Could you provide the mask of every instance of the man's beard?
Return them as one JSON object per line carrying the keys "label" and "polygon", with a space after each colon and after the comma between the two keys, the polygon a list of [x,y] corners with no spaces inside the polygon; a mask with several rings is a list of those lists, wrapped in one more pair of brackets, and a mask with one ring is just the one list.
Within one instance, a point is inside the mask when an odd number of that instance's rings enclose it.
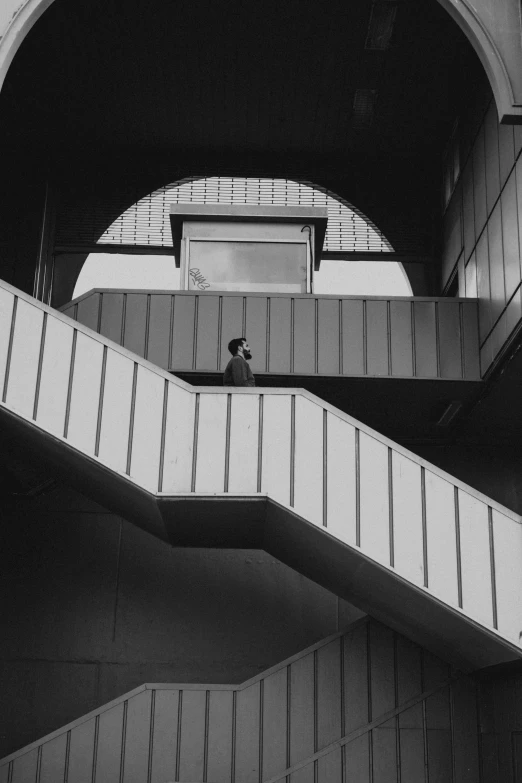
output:
{"label": "man's beard", "polygon": [[243,355],[245,360],[250,360],[252,358],[252,354],[249,352],[244,352]]}

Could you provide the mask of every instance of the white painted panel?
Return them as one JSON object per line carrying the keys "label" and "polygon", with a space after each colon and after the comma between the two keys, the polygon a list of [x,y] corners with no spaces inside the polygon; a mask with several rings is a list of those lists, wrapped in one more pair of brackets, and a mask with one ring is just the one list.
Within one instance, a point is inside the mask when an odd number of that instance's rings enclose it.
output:
{"label": "white painted panel", "polygon": [[67,439],[70,443],[79,449],[89,454],[94,454],[98,414],[103,351],[103,345],[79,331],[77,337]]}
{"label": "white painted panel", "polygon": [[43,318],[43,312],[32,305],[20,299],[18,301],[10,366],[6,401],[8,405],[28,418],[32,418],[33,414],[39,359]]}
{"label": "white painted panel", "polygon": [[172,383],[169,383],[168,392],[167,415],[165,435],[164,462],[162,492],[191,492],[194,428],[195,404],[196,396]]}
{"label": "white painted panel", "polygon": [[355,450],[355,427],[328,412],[327,417],[327,527],[328,531],[346,543],[355,546],[356,542],[356,473]]}
{"label": "white painted panel", "polygon": [[110,467],[123,473],[126,471],[128,450],[134,363],[131,359],[109,349],[107,355],[103,401],[99,448],[99,458]]}
{"label": "white painted panel", "polygon": [[400,575],[417,585],[424,586],[423,537],[421,470],[420,466],[411,460],[397,452],[393,451],[392,456],[393,516],[394,544],[394,567]]}
{"label": "white painted panel", "polygon": [[47,321],[37,413],[37,421],[39,425],[56,435],[63,437],[66,410],[73,336],[73,328],[59,320],[49,316]]}
{"label": "white painted panel", "polygon": [[231,398],[231,420],[230,443],[229,472],[229,482],[228,487],[230,492],[257,492],[258,457],[259,445],[258,435],[259,429],[259,396],[251,395],[233,394]]}
{"label": "white painted panel", "polygon": [[264,400],[262,446],[262,491],[269,493],[270,497],[277,501],[288,504],[290,497],[290,450],[291,428],[291,395],[265,395]]}
{"label": "white painted panel", "polygon": [[488,508],[486,504],[463,491],[459,490],[459,513],[463,610],[473,618],[489,626],[493,626],[493,617],[491,583],[491,564],[489,542]]}
{"label": "white painted panel", "polygon": [[522,644],[522,526],[499,512],[493,509],[493,529],[495,573],[497,604],[498,631],[518,645]]}
{"label": "white painted panel", "polygon": [[428,587],[430,591],[451,605],[458,606],[458,591],[454,491],[454,486],[426,469],[425,476],[428,578]]}
{"label": "white painted panel", "polygon": [[369,556],[379,562],[390,565],[389,517],[388,462],[388,447],[362,432],[360,436],[360,513],[361,549]]}
{"label": "white painted panel", "polygon": [[301,396],[296,395],[295,402],[295,451],[294,474],[294,507],[296,512],[315,524],[322,525],[323,517],[323,408]]}
{"label": "white painted panel", "polygon": [[226,440],[227,394],[218,393],[214,394],[200,394],[200,400],[198,430],[196,477],[196,492],[224,492],[224,487]]}
{"label": "white painted panel", "polygon": [[132,451],[130,473],[131,477],[139,481],[140,485],[152,492],[158,491],[162,419],[163,415],[164,393],[165,380],[147,368],[138,365],[132,445]]}
{"label": "white painted panel", "polygon": [[14,295],[4,289],[0,288],[0,400],[2,396],[5,377],[6,362],[7,358],[12,318],[12,313],[14,301]]}

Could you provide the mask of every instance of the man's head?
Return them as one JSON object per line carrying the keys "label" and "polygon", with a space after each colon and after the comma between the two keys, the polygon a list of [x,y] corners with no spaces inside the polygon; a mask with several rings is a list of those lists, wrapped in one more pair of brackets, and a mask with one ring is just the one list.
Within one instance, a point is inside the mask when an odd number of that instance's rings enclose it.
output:
{"label": "man's head", "polygon": [[252,359],[252,355],[250,349],[245,337],[241,337],[239,338],[235,338],[230,341],[228,345],[228,349],[233,356],[239,355],[246,360]]}

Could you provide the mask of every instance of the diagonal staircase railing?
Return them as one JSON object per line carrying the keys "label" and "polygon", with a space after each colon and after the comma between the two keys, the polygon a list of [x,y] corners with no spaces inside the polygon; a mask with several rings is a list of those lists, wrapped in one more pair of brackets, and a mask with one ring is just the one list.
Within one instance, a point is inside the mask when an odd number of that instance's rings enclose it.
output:
{"label": "diagonal staircase railing", "polygon": [[[343,580],[344,595],[357,596],[360,606],[392,621],[396,611],[399,630],[413,633],[429,605],[435,613],[427,625],[438,628],[438,652],[457,650],[463,665],[478,666],[518,657],[522,632],[522,518],[302,389],[223,389],[190,386],[2,281],[0,285],[0,379],[1,411],[14,425],[28,429],[71,470],[85,474],[86,489],[156,535],[181,545],[231,545],[217,519],[219,502],[234,503],[239,546],[253,506],[241,506],[240,500],[262,507],[258,543],[299,570],[337,590],[335,579]],[[213,533],[207,543],[199,522]]]}
{"label": "diagonal staircase railing", "polygon": [[[332,781],[368,779],[360,773],[390,758],[390,748],[400,747],[406,769],[419,772],[415,780],[424,779],[424,769],[433,776],[454,766],[458,782],[476,780],[477,690],[473,679],[456,672],[434,656],[376,622],[363,618],[341,633],[337,633],[238,685],[146,684],[98,708],[0,760],[0,782],[32,783],[36,780],[81,783],[87,780],[162,781],[261,781],[273,783],[304,775],[304,780]],[[455,720],[459,729],[452,733]],[[438,718],[433,729],[433,714]]]}

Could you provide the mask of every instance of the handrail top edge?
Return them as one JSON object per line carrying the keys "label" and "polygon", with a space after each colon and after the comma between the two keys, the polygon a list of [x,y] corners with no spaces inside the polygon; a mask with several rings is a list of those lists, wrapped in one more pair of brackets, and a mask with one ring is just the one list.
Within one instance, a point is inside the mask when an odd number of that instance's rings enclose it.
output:
{"label": "handrail top edge", "polygon": [[76,304],[95,294],[121,294],[162,295],[201,296],[206,297],[213,296],[267,298],[313,299],[363,301],[390,301],[460,303],[478,303],[478,298],[450,297],[439,296],[435,297],[421,296],[385,296],[369,294],[359,295],[337,294],[299,293],[220,291],[204,291],[169,289],[135,289],[94,287],[59,307],[59,311]]}

